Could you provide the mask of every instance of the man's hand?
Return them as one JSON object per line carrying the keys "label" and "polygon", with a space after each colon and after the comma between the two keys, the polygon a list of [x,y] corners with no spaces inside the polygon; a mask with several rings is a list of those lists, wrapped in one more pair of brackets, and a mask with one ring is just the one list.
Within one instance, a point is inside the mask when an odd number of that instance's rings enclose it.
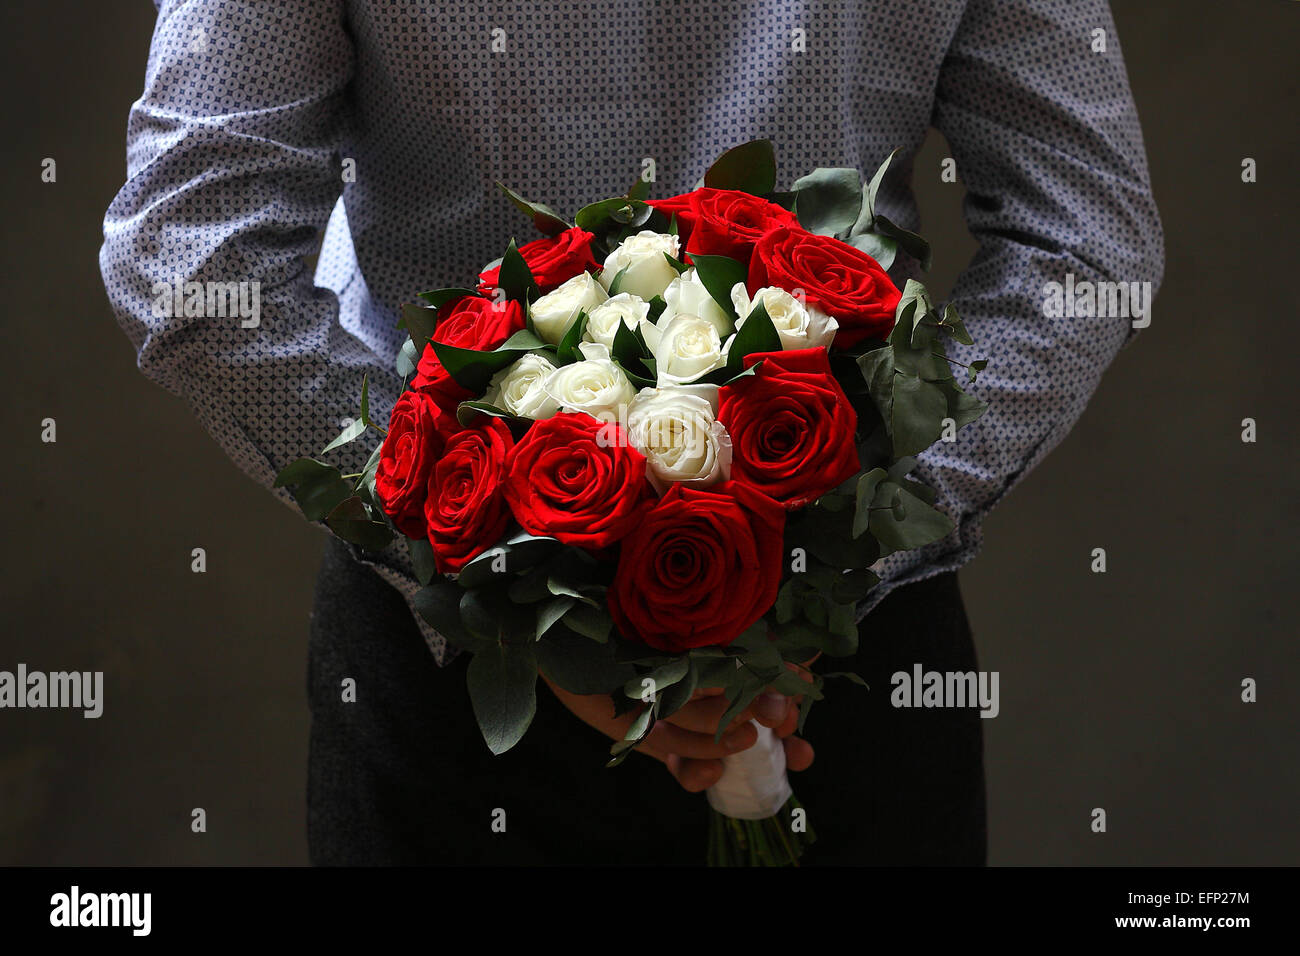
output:
{"label": "man's hand", "polygon": [[[720,687],[696,690],[691,700],[670,717],[659,720],[635,749],[662,762],[684,788],[692,793],[702,791],[716,783],[724,770],[720,758],[753,747],[758,735],[750,723],[751,719],[773,730],[784,741],[788,768],[795,771],[806,769],[812,763],[814,755],[812,745],[793,735],[798,721],[797,700],[775,693],[764,693],[730,723],[720,742],[715,743],[714,736],[719,721],[729,705]],[[615,716],[612,699],[607,695],[578,695],[567,692],[541,675],[557,698],[581,720],[613,740],[622,740],[636,713]]]}

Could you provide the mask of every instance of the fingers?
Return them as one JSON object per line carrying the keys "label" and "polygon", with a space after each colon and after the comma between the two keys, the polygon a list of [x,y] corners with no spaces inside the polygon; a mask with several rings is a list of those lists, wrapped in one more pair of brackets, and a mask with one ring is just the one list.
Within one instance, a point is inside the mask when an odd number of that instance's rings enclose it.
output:
{"label": "fingers", "polygon": [[721,760],[704,760],[685,758],[669,753],[666,759],[668,769],[683,788],[689,792],[700,792],[715,784],[722,775],[723,769]]}
{"label": "fingers", "polygon": [[[711,738],[715,733],[722,717],[730,705],[726,698],[720,695],[710,695],[696,700],[690,701],[664,720],[683,729],[707,735]],[[732,722],[732,730],[738,724],[749,721],[743,713]]]}
{"label": "fingers", "polygon": [[789,737],[794,733],[798,726],[799,718],[799,699],[792,699],[784,720],[773,728],[775,735],[779,738],[784,739]]}
{"label": "fingers", "polygon": [[787,768],[793,771],[799,771],[806,770],[813,762],[815,754],[812,746],[804,739],[797,737],[789,737],[783,741],[785,749]]}
{"label": "fingers", "polygon": [[754,701],[749,710],[757,722],[770,728],[778,727],[785,721],[791,709],[791,699],[781,694],[773,692],[766,692],[759,695]]}
{"label": "fingers", "polygon": [[[746,724],[725,734],[719,742],[715,742],[712,728],[706,733],[695,732],[682,728],[667,720],[661,720],[656,722],[645,741],[652,749],[686,758],[703,759],[716,759],[751,748],[757,740],[757,732],[752,725]],[[712,726],[716,727],[716,719]]]}

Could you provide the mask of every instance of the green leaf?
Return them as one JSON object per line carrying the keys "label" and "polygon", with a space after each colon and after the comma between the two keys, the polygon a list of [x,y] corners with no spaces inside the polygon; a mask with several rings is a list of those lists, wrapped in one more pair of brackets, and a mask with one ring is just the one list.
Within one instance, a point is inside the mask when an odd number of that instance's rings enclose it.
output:
{"label": "green leaf", "polygon": [[776,166],[773,145],[769,140],[755,140],[729,149],[711,165],[704,175],[704,185],[713,188],[744,191],[758,196],[764,196],[774,191],[776,183]]}
{"label": "green leaf", "polygon": [[570,224],[551,208],[543,204],[529,202],[498,181],[496,184],[513,204],[522,212],[530,217],[535,227],[541,232],[549,236],[553,236],[570,228]]}
{"label": "green leaf", "polygon": [[458,584],[447,579],[435,577],[430,583],[415,593],[412,603],[415,609],[430,626],[457,646],[466,650],[476,650],[485,643],[470,633],[463,623],[460,612],[460,604],[464,591]]}
{"label": "green leaf", "polygon": [[605,608],[578,603],[567,612],[564,618],[565,625],[577,633],[593,641],[601,643],[608,641],[613,625],[612,619]]}
{"label": "green leaf", "polygon": [[668,263],[676,272],[679,276],[688,271],[691,267],[685,263],[666,252],[663,253],[665,259]]}
{"label": "green leaf", "polygon": [[316,521],[323,519],[341,502],[353,494],[353,488],[343,477],[337,467],[309,458],[300,458],[289,465],[276,476],[274,487],[290,486],[294,498],[307,520]]}
{"label": "green leaf", "polygon": [[858,170],[851,168],[817,168],[811,173],[795,181],[792,188],[796,195],[796,215],[801,225],[810,232],[822,235],[835,236],[850,229],[857,220],[862,202],[862,182]]}
{"label": "green leaf", "polygon": [[684,679],[690,670],[690,660],[688,656],[683,656],[654,668],[647,673],[635,676],[626,681],[624,687],[625,696],[635,699],[641,699],[646,686],[643,682],[648,679],[652,682],[652,696],[658,696],[662,691]]}
{"label": "green leaf", "polygon": [[323,480],[331,480],[342,475],[337,467],[309,457],[303,457],[295,460],[280,471],[274,479],[273,487],[310,485]]}
{"label": "green leaf", "polygon": [[948,400],[943,390],[933,382],[924,381],[911,375],[898,375],[895,380],[892,410],[892,433],[895,456],[919,454],[938,440],[943,431],[943,421],[948,412]]}
{"label": "green leaf", "polygon": [[511,573],[520,569],[511,566],[510,557],[510,549],[500,542],[479,554],[463,565],[456,578],[462,588],[471,589],[486,587],[503,580]]}
{"label": "green leaf", "polygon": [[641,200],[624,197],[614,197],[590,204],[582,208],[574,218],[577,226],[601,238],[614,230],[638,228],[648,220],[654,209]]}
{"label": "green leaf", "polygon": [[849,238],[848,243],[873,258],[883,270],[889,270],[895,261],[898,245],[897,241],[868,231]]}
{"label": "green leaf", "polygon": [[752,354],[778,352],[782,350],[781,339],[766,310],[763,302],[761,298],[754,302],[750,313],[742,325],[736,332],[730,346],[724,372],[727,379],[737,376],[743,369],[743,359]]}
{"label": "green leaf", "polygon": [[486,640],[522,643],[532,641],[535,637],[536,618],[532,608],[516,605],[507,597],[508,581],[502,576],[488,584],[464,590],[459,604],[461,620],[470,632]]}
{"label": "green leaf", "polygon": [[[766,682],[755,679],[751,675],[746,679],[738,682],[733,688],[728,690],[726,696],[730,703],[720,719],[714,737],[715,742],[720,741],[723,734],[731,721],[741,713],[765,690]],[[745,672],[737,670],[738,675]]]}
{"label": "green leaf", "polygon": [[408,337],[403,343],[399,351],[395,366],[397,374],[404,379],[414,374],[418,366],[419,354],[413,341]]}
{"label": "green leaf", "polygon": [[537,616],[536,635],[538,639],[542,638],[551,627],[559,621],[576,602],[576,598],[565,595],[556,598],[537,607]]}
{"label": "green leaf", "polygon": [[611,358],[621,366],[634,365],[639,365],[648,352],[638,332],[631,329],[624,322],[620,321],[616,329],[611,348]]}
{"label": "green leaf", "polygon": [[644,201],[650,195],[650,182],[642,177],[638,178],[625,194],[627,198]]}
{"label": "green leaf", "polygon": [[431,345],[438,359],[457,383],[473,392],[480,394],[485,391],[493,375],[513,363],[524,352],[515,350],[477,351],[452,346],[432,340]]}
{"label": "green leaf", "polygon": [[896,241],[899,247],[920,262],[922,270],[927,271],[931,268],[932,251],[928,242],[917,234],[904,229],[894,224],[883,215],[876,214],[873,227],[876,232]]}
{"label": "green leaf", "polygon": [[435,311],[448,302],[467,296],[478,296],[475,291],[457,287],[450,287],[419,293],[418,297],[430,305]]}
{"label": "green leaf", "polygon": [[586,311],[580,311],[577,317],[569,326],[557,347],[557,364],[566,364],[582,360],[583,356],[579,347],[582,344],[588,318]]}
{"label": "green leaf", "polygon": [[868,530],[870,519],[870,509],[875,498],[878,486],[888,477],[884,468],[875,468],[859,477],[857,486],[855,514],[851,532],[855,538],[860,536]]}
{"label": "green leaf", "polygon": [[969,346],[974,344],[974,341],[965,328],[964,324],[951,304],[946,304],[941,323],[952,337],[958,343]]}
{"label": "green leaf", "polygon": [[733,321],[738,317],[731,297],[731,290],[736,283],[746,281],[747,271],[743,264],[729,257],[714,255],[692,255],[692,260],[699,278],[714,300]]}
{"label": "green leaf", "polygon": [[974,382],[979,372],[984,370],[988,364],[987,360],[977,360],[969,364],[968,373],[968,382]]}
{"label": "green leaf", "polygon": [[437,309],[418,305],[413,303],[407,303],[402,306],[402,321],[414,346],[416,353],[415,361],[417,364],[433,336],[437,318]]}
{"label": "green leaf", "polygon": [[[607,290],[610,298],[620,293],[622,282],[624,278],[631,266],[629,265],[623,267],[615,276]],[[676,262],[669,257],[671,262]]]}
{"label": "green leaf", "polygon": [[[870,515],[870,531],[882,545],[882,555],[893,551],[914,549],[942,538],[953,530],[953,523],[947,516],[896,483],[886,480],[877,489],[875,506]],[[894,508],[888,507],[891,501],[898,502]],[[902,518],[896,513],[901,510]]]}
{"label": "green leaf", "polygon": [[463,427],[470,427],[481,416],[488,416],[502,419],[510,428],[512,435],[517,442],[531,426],[532,420],[514,415],[489,403],[478,401],[467,401],[461,403],[457,406],[456,415],[458,423]]}
{"label": "green leaf", "polygon": [[338,503],[325,518],[325,523],[339,538],[368,550],[379,551],[386,547],[393,540],[394,534],[387,524],[372,519],[362,499],[354,495]]}
{"label": "green leaf", "polygon": [[683,659],[687,661],[687,670],[681,678],[665,688],[659,696],[659,716],[664,719],[675,713],[689,701],[697,688],[699,677],[699,668],[694,660],[688,657]]}
{"label": "green leaf", "polygon": [[529,267],[519,251],[515,240],[512,238],[502,259],[498,279],[499,286],[504,292],[507,298],[525,305],[539,296],[540,292]]}
{"label": "green leaf", "polygon": [[423,539],[407,538],[408,549],[417,578],[422,585],[428,585],[436,574],[436,565],[431,544],[427,538]]}
{"label": "green leaf", "polygon": [[364,418],[358,418],[348,426],[332,441],[321,452],[326,453],[351,442],[360,437],[367,429],[367,424]]}
{"label": "green leaf", "polygon": [[957,428],[961,428],[980,417],[988,408],[987,403],[959,389],[952,379],[936,381],[934,384],[942,390],[947,402],[947,417],[952,418]]}
{"label": "green leaf", "polygon": [[633,665],[616,661],[613,656],[611,645],[598,643],[571,633],[563,623],[550,628],[545,637],[534,646],[540,670],[551,680],[570,693],[585,695],[608,694],[623,686],[634,673]]}
{"label": "green leaf", "polygon": [[875,543],[871,538],[854,535],[855,525],[847,511],[835,512],[814,505],[791,515],[787,521],[786,530],[787,552],[792,547],[801,547],[820,561],[841,570],[867,568],[878,559]]}
{"label": "green leaf", "polygon": [[485,741],[492,752],[498,755],[507,751],[521,739],[533,719],[536,709],[536,660],[531,646],[497,643],[482,648],[472,656],[467,672],[467,684],[474,713]]}
{"label": "green leaf", "polygon": [[547,344],[533,332],[527,329],[521,329],[510,336],[496,351],[509,351],[513,352],[530,351],[540,348],[544,348]]}
{"label": "green leaf", "polygon": [[368,373],[364,373],[362,382],[360,404],[360,416],[363,422],[368,425],[373,424],[370,417],[369,412],[368,377]]}
{"label": "green leaf", "polygon": [[863,188],[862,202],[859,215],[851,230],[853,236],[871,230],[876,213],[876,202],[878,191],[885,175],[893,160],[902,149],[895,149],[885,159]]}

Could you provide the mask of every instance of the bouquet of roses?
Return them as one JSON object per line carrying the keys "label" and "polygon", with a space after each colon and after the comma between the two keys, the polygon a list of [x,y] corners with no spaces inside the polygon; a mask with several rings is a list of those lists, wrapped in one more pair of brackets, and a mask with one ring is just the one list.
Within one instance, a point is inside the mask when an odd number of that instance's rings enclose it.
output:
{"label": "bouquet of roses", "polygon": [[[636,712],[625,739],[612,747],[612,765],[701,688],[721,688],[729,703],[719,735],[767,688],[800,699],[800,727],[829,676],[806,666],[817,655],[848,656],[856,651],[855,608],[877,581],[870,568],[881,556],[939,539],[952,528],[928,487],[908,477],[917,453],[979,415],[985,407],[957,385],[944,342],[972,343],[952,307],[937,311],[924,287],[911,280],[900,293],[885,272],[900,250],[928,265],[928,246],[875,211],[876,194],[889,159],[866,185],[854,169],[818,169],[778,193],[772,144],[757,140],[724,153],[692,193],[651,199],[647,182],[578,210],[573,222],[502,187],[545,237],[507,250],[479,275],[476,287],[433,290],[402,311],[408,334],[397,368],[408,384],[383,426],[372,420],[364,384],[360,417],[321,454],[375,430],[384,437],[361,473],[350,476],[320,459],[300,458],[279,475],[307,515],[353,545],[378,551],[402,535],[421,585],[416,610],[453,644],[472,654],[467,680],[475,714],[489,748],[504,753],[522,737],[534,714],[538,673],[574,694],[611,694],[619,713]],[[724,760],[724,776],[707,793],[713,810],[709,863],[791,864],[814,835],[787,781],[782,744],[763,726],[756,746]]]}

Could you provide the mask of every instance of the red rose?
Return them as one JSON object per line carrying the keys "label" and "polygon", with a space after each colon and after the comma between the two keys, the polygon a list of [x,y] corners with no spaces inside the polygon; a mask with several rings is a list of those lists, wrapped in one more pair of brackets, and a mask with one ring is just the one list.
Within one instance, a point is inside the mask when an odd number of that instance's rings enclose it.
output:
{"label": "red rose", "polygon": [[833,345],[845,349],[868,337],[885,339],[893,327],[895,312],[901,293],[876,261],[865,253],[832,237],[817,235],[795,229],[778,229],[758,240],[750,265],[747,286],[752,296],[763,286],[775,286],[792,293],[801,288],[806,302],[835,318],[840,326]]}
{"label": "red rose", "polygon": [[[497,304],[493,300],[477,296],[467,295],[443,304],[439,310],[432,339],[442,344],[479,351],[490,351],[501,345],[514,333],[524,327],[524,313],[518,302],[510,300]],[[411,387],[432,396],[444,413],[444,428],[454,421],[454,411],[459,403],[474,397],[473,393],[456,382],[443,366],[430,344],[421,356]]]}
{"label": "red rose", "polygon": [[443,451],[444,438],[437,425],[442,412],[431,397],[420,392],[406,391],[399,397],[391,413],[375,475],[375,489],[383,509],[399,530],[408,537],[418,539],[426,537],[427,529],[424,512],[430,470]]}
{"label": "red rose", "polygon": [[595,550],[611,545],[629,533],[640,519],[650,489],[645,477],[645,457],[630,445],[620,424],[604,424],[584,413],[562,413],[534,423],[510,454],[505,492],[517,522],[532,535],[556,537],[561,542]]}
{"label": "red rose", "polygon": [[649,204],[669,216],[676,214],[679,224],[679,233],[687,254],[716,255],[728,256],[747,265],[757,240],[776,228],[798,228],[798,222],[793,213],[769,201],[742,191],[703,187],[690,193],[664,200],[649,200]]}
{"label": "red rose", "polygon": [[677,232],[683,246],[688,239],[690,231],[695,219],[695,193],[692,192],[662,199],[647,199],[646,203],[661,213],[671,221],[675,215],[677,222]]}
{"label": "red rose", "polygon": [[445,573],[457,572],[469,561],[496,543],[506,529],[509,513],[502,491],[506,460],[513,443],[510,430],[500,418],[484,416],[472,427],[458,432],[447,440],[441,457],[432,469],[425,506],[425,519],[438,570]]}
{"label": "red rose", "polygon": [[[543,294],[551,291],[580,272],[599,268],[590,247],[594,235],[574,226],[554,236],[530,241],[518,249]],[[489,297],[498,286],[500,267],[496,266],[479,275],[479,290]]]}
{"label": "red rose", "polygon": [[749,486],[730,481],[702,490],[675,483],[623,542],[616,574],[608,598],[610,613],[623,635],[661,650],[679,652],[695,647],[727,645],[763,616],[776,599],[783,568],[784,513],[779,504]]}
{"label": "red rose", "polygon": [[702,188],[695,191],[694,218],[686,248],[686,253],[727,256],[748,265],[755,245],[764,235],[778,228],[799,228],[797,220],[791,212],[776,204],[742,191]]}
{"label": "red rose", "polygon": [[736,380],[720,389],[718,418],[728,430],[733,445],[732,478],[753,486],[793,511],[852,477],[860,468],[855,442],[856,414],[841,386],[832,374],[826,349],[819,348],[752,354],[743,360],[746,368],[764,360],[754,374]]}

